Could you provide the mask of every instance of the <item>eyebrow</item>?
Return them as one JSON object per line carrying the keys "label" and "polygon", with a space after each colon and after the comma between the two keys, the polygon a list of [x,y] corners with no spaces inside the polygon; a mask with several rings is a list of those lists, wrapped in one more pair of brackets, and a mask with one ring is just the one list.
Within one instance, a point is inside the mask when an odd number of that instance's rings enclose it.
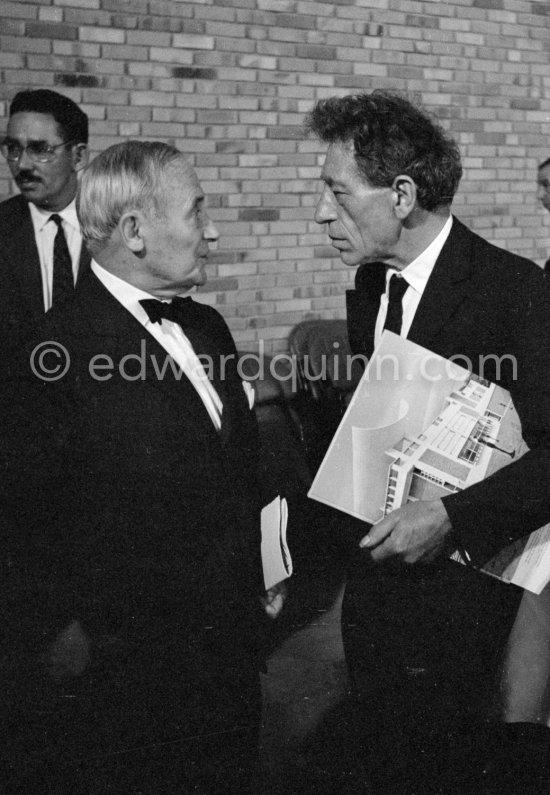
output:
{"label": "eyebrow", "polygon": [[185,212],[191,213],[195,212],[195,211],[200,205],[204,203],[205,199],[205,194],[198,193],[189,198],[188,210]]}
{"label": "eyebrow", "polygon": [[[54,146],[56,144],[51,144],[47,139],[41,138],[27,138],[23,140],[25,140],[27,145],[30,144],[45,144]],[[21,139],[16,138],[12,136],[6,136],[3,140],[4,143],[10,143],[21,144]]]}
{"label": "eyebrow", "polygon": [[321,174],[321,180],[325,182],[330,188],[337,187],[345,187],[345,184],[336,178],[336,179],[329,176],[325,176],[322,172]]}

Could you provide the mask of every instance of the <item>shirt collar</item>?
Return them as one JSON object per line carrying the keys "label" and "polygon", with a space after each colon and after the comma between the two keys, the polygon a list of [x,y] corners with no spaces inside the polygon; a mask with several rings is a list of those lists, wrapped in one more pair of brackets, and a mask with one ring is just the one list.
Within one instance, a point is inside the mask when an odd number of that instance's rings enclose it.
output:
{"label": "shirt collar", "polygon": [[[38,208],[34,203],[30,202],[28,204],[34,228],[36,232],[40,232],[45,227],[54,212]],[[65,208],[57,213],[65,222],[75,229],[79,231],[80,227],[76,211],[76,203],[74,198]]]}
{"label": "shirt collar", "polygon": [[[91,265],[91,269],[96,276],[111,294],[144,325],[148,325],[151,322],[147,313],[139,302],[144,299],[153,299],[162,300],[157,297],[123,280],[104,268],[92,258]],[[195,286],[188,291],[181,294],[181,297],[191,295],[196,291]]]}
{"label": "shirt collar", "polygon": [[[400,272],[400,274],[416,292],[422,295],[441,251],[450,233],[453,221],[452,216],[449,216],[442,229],[434,239],[422,253]],[[396,271],[388,270],[387,281],[391,274]]]}

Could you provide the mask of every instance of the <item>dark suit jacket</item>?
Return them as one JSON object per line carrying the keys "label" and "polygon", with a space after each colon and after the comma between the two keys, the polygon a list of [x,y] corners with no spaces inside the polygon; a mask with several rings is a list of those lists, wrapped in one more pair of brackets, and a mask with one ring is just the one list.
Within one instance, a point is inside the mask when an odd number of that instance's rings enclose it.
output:
{"label": "dark suit jacket", "polygon": [[[532,451],[485,481],[444,499],[452,523],[475,562],[482,563],[515,538],[536,529],[550,520],[550,296],[542,270],[531,262],[493,246],[469,230],[455,218],[450,235],[439,256],[415,316],[408,339],[446,358],[455,357],[458,364],[469,367],[489,380],[500,384],[511,392],[522,422],[523,435]],[[347,293],[348,328],[352,350],[370,356],[374,343],[374,328],[385,277],[385,265],[362,265],[356,273],[356,289]]]}
{"label": "dark suit jacket", "polygon": [[[34,234],[34,229],[27,201],[20,194],[0,203],[0,326],[1,352],[16,350],[29,336],[44,314],[43,291],[39,257]],[[81,253],[78,273],[79,277],[89,268],[90,256],[83,245]]]}
{"label": "dark suit jacket", "polygon": [[[501,655],[517,609],[521,589],[505,585],[472,567],[463,566],[443,557],[431,564],[410,566],[393,561],[376,565],[355,547],[342,606],[342,634],[351,681],[363,707],[368,736],[365,748],[374,767],[391,759],[411,792],[444,791],[451,780],[458,791],[478,791],[481,785],[472,775],[484,769],[489,751],[485,746],[487,716],[494,716],[494,696]],[[408,335],[412,341],[447,358],[453,357],[511,391],[531,452],[487,480],[443,499],[453,526],[476,564],[482,564],[513,538],[527,533],[549,521],[550,455],[550,300],[542,270],[528,261],[490,245],[456,220],[434,267]],[[356,275],[356,290],[347,293],[349,333],[353,350],[370,356],[373,349],[375,323],[386,270],[384,264],[362,265]],[[481,361],[480,355],[497,357]]]}
{"label": "dark suit jacket", "polygon": [[[10,559],[8,574],[16,613],[27,603],[22,619],[29,644],[52,637],[71,620],[78,617],[100,656],[105,643],[125,650],[140,671],[175,660],[191,679],[214,673],[219,666],[254,665],[262,613],[258,598],[261,588],[259,498],[256,486],[257,428],[237,373],[234,343],[223,319],[214,309],[195,303],[200,353],[210,356],[223,406],[223,430],[218,434],[194,388],[185,376],[177,377],[169,365],[163,373],[168,354],[121,305],[91,272],[84,278],[69,307],[48,313],[28,351],[43,339],[57,342],[67,350],[71,365],[63,379],[47,382],[31,376],[27,351],[21,362],[30,377],[15,380],[19,408],[7,422],[3,497],[12,518],[14,531],[6,546]],[[224,380],[218,380],[220,356],[226,356]],[[92,360],[99,364],[95,377],[89,373]]]}

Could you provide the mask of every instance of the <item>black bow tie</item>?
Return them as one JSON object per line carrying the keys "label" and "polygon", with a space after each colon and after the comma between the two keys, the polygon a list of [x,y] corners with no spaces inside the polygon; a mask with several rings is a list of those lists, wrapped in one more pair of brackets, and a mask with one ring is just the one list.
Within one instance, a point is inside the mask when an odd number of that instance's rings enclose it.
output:
{"label": "black bow tie", "polygon": [[169,302],[162,301],[155,299],[143,299],[139,302],[146,312],[149,318],[152,323],[160,323],[163,318],[177,323],[183,327],[191,325],[196,313],[196,303],[190,298],[175,297]]}

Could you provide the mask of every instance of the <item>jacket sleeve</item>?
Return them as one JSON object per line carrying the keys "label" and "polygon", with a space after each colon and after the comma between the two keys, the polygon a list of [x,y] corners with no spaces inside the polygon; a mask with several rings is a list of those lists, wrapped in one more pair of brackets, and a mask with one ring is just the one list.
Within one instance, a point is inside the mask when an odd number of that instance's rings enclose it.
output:
{"label": "jacket sleeve", "polygon": [[454,529],[475,565],[481,565],[514,540],[537,529],[550,521],[550,293],[547,277],[529,271],[525,273],[524,293],[521,299],[522,311],[510,325],[512,330],[503,346],[502,355],[513,356],[512,381],[502,385],[509,389],[522,424],[523,437],[529,448],[529,452],[483,481],[469,487],[461,492],[445,497],[443,501]]}

